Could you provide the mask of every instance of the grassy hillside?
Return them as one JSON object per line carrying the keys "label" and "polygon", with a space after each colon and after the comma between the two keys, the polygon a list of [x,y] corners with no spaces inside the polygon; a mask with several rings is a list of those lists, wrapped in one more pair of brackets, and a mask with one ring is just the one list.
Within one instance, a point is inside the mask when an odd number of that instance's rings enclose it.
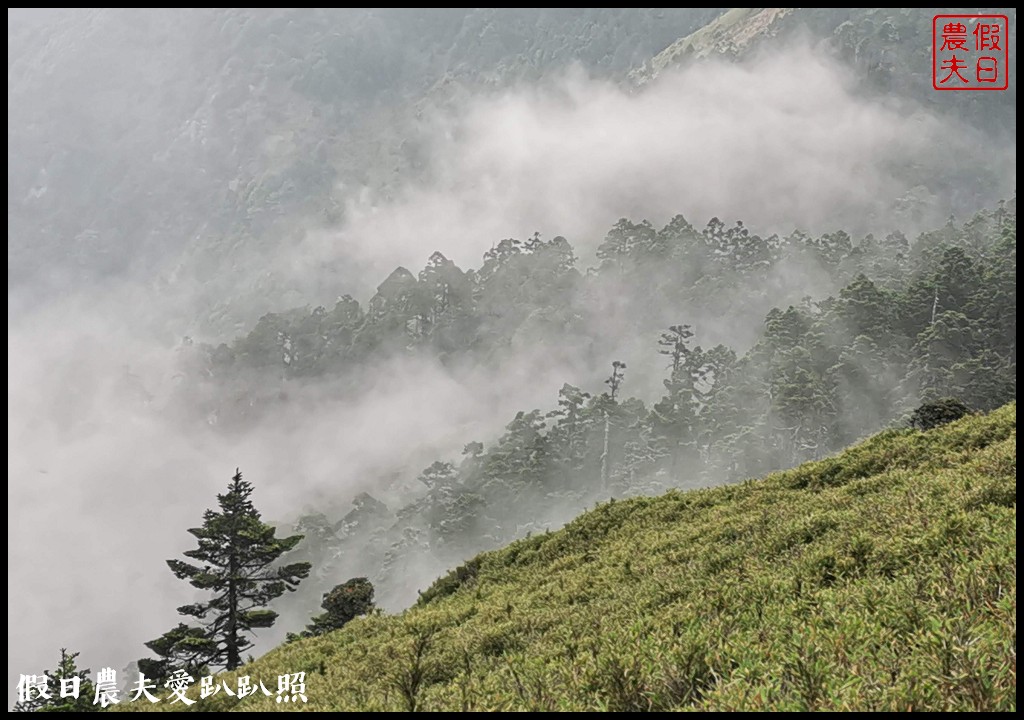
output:
{"label": "grassy hillside", "polygon": [[[260,693],[240,701],[221,692],[191,707],[196,710],[493,710],[768,709],[1015,710],[1016,658],[1016,574],[1015,403],[986,416],[972,417],[930,432],[891,429],[838,456],[740,485],[609,503],[584,514],[561,531],[521,540],[502,550],[481,555],[433,585],[414,608],[401,615],[366,617],[331,635],[283,646],[242,670],[276,691],[278,674],[306,671],[308,706],[281,705]],[[153,709],[178,709],[164,702]]]}

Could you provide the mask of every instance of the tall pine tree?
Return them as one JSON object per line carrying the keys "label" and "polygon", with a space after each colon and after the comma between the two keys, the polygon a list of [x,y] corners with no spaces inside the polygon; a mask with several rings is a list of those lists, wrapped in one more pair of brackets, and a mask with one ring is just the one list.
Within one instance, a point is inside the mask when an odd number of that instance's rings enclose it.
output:
{"label": "tall pine tree", "polygon": [[242,654],[254,645],[249,637],[253,629],[271,627],[277,619],[277,613],[265,607],[286,591],[294,591],[299,582],[309,576],[311,565],[307,562],[278,565],[277,560],[302,540],[302,534],[278,539],[275,528],[263,522],[250,499],[254,487],[236,470],[227,493],[218,495],[220,511],[206,510],[202,527],[188,530],[198,541],[198,547],[183,554],[198,563],[175,560],[166,561],[173,573],[196,588],[214,594],[208,601],[178,607],[179,614],[196,618],[200,632],[194,627],[190,632],[172,631],[148,646],[167,638],[172,640],[172,648],[161,648],[166,659],[190,655],[190,665],[232,670],[242,665]]}

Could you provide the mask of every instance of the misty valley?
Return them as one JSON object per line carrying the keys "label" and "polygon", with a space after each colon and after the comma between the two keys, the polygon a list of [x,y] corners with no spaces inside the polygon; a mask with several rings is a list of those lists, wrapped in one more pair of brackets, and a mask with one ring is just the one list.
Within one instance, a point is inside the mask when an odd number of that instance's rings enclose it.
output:
{"label": "misty valley", "polygon": [[939,9],[665,9],[9,10],[9,705],[17,711],[662,711],[1015,711],[1015,397],[1016,381],[1015,10],[971,11],[1007,44],[1008,90],[937,93],[928,65]]}

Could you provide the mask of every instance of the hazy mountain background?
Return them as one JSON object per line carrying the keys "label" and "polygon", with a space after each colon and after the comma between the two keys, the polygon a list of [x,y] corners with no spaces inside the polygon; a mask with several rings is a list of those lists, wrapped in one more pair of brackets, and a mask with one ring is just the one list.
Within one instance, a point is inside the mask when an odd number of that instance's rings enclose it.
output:
{"label": "hazy mountain background", "polygon": [[[45,287],[101,282],[113,276],[219,286],[205,301],[226,306],[234,292],[301,296],[272,274],[218,283],[228,270],[258,271],[242,261],[269,252],[315,228],[334,227],[345,221],[345,204],[369,192],[385,202],[404,183],[430,172],[430,150],[422,126],[436,107],[448,107],[474,93],[542,79],[578,63],[598,77],[617,79],[677,38],[717,15],[720,10],[339,10],[290,11],[130,11],[100,10],[9,15],[9,188],[10,280],[18,286],[48,281]],[[351,281],[343,253],[331,269],[331,281]]]}
{"label": "hazy mountain background", "polygon": [[[760,238],[845,231],[856,238],[902,230],[908,238],[998,204],[1015,194],[1015,33],[1010,39],[1011,89],[1003,93],[933,93],[930,75],[931,10],[708,9],[545,10],[8,10],[9,501],[9,676],[48,667],[60,646],[82,649],[85,665],[122,667],[174,621],[174,608],[189,598],[162,563],[186,548],[187,534],[238,465],[255,484],[257,506],[284,523],[319,510],[333,534],[362,492],[385,504],[389,529],[423,496],[416,474],[439,458],[455,458],[469,441],[495,442],[517,410],[553,406],[564,382],[599,394],[612,357],[629,361],[629,393],[651,403],[663,389],[664,359],[656,354],[657,334],[676,321],[692,324],[705,348],[724,342],[741,355],[760,340],[767,310],[837,293],[853,275],[798,257],[737,273],[732,268],[672,302],[644,306],[637,281],[606,267],[587,290],[542,294],[562,285],[525,282],[547,266],[522,265],[474,311],[494,337],[473,328],[447,346],[363,342],[332,365],[301,370],[287,333],[322,306],[342,317],[350,294],[370,313],[388,314],[391,290],[439,251],[478,279],[501,264],[500,240],[533,238],[569,238],[583,279],[619,217],[663,228],[680,212],[699,230],[713,217],[743,222]],[[384,602],[398,609],[458,557],[577,514],[581,495],[497,533],[469,530],[451,553],[409,552]],[[978,262],[995,254],[1006,215],[987,219]],[[351,558],[375,541],[358,533],[345,549]],[[373,554],[346,569],[380,567]]]}
{"label": "hazy mountain background", "polygon": [[[976,161],[1001,181],[999,160],[1014,129],[1014,87],[1005,93],[933,93],[928,85],[929,11],[766,9],[759,12],[721,9],[437,10],[9,11],[9,285],[53,294],[126,276],[184,296],[185,313],[201,300],[205,312],[189,320],[223,330],[283,303],[297,304],[356,285],[371,246],[415,250],[421,263],[437,240],[367,236],[412,230],[398,225],[352,230],[297,275],[266,261],[308,243],[310,233],[337,237],[339,229],[396,201],[423,186],[458,201],[466,186],[491,182],[494,194],[520,194],[535,169],[522,158],[551,157],[542,174],[567,172],[561,164],[611,163],[598,179],[613,186],[620,207],[588,222],[599,232],[631,209],[677,213],[640,167],[655,154],[676,156],[691,177],[713,176],[727,146],[739,156],[753,149],[735,145],[754,128],[773,133],[772,118],[741,118],[743,106],[753,114],[790,111],[790,126],[803,114],[825,134],[844,135],[840,113],[870,113],[881,95],[901,116],[926,111],[950,123],[919,140],[934,142],[933,162],[880,202],[946,206],[950,212],[974,208],[978,177],[957,188],[964,154],[978,154],[975,132],[981,124],[1003,146]],[[692,73],[704,97],[684,97],[689,87],[647,90],[649,101],[634,88],[698,58],[749,58],[766,49],[789,59],[758,74],[759,96],[749,88],[724,89],[714,70]],[[542,230],[568,235],[565,228],[541,228],[549,209],[529,213],[538,193],[528,190],[512,217],[493,222],[499,237]],[[772,138],[776,157],[755,150],[746,163],[776,162],[778,172],[825,139],[810,137],[794,149],[791,138]],[[696,127],[684,108],[696,100],[716,105],[692,114],[729,116],[736,127]],[[691,157],[678,146],[713,130],[711,157]],[[465,221],[441,203],[432,222],[459,236]],[[851,146],[869,167],[888,138],[874,137],[870,147]],[[876,133],[870,118],[847,118],[853,132]],[[835,118],[806,103],[814,95],[834,105]],[[789,230],[811,218],[790,215],[773,218]],[[473,238],[471,261],[496,238]],[[563,125],[596,127],[576,141]],[[377,278],[391,259],[372,252]],[[585,216],[571,196],[563,213]],[[556,190],[571,193],[575,177],[556,183]],[[671,192],[692,189],[667,178]],[[519,128],[513,143],[502,121]],[[856,72],[846,77],[837,60]],[[916,148],[916,163],[930,156]]]}

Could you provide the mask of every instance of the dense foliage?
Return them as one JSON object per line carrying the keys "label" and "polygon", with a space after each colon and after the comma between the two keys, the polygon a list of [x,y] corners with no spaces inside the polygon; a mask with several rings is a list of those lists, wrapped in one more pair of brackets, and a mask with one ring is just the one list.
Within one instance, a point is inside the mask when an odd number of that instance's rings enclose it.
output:
{"label": "dense foliage", "polygon": [[288,637],[289,641],[304,637],[319,636],[340,628],[355,618],[371,612],[374,607],[373,599],[374,593],[373,585],[365,578],[354,578],[340,584],[324,595],[321,605],[324,612],[312,618],[310,623],[301,634],[290,633]]}
{"label": "dense foliage", "polygon": [[970,412],[970,408],[961,401],[955,398],[943,398],[936,401],[924,403],[912,413],[908,423],[913,427],[923,430],[932,429],[941,425],[957,420]]}

